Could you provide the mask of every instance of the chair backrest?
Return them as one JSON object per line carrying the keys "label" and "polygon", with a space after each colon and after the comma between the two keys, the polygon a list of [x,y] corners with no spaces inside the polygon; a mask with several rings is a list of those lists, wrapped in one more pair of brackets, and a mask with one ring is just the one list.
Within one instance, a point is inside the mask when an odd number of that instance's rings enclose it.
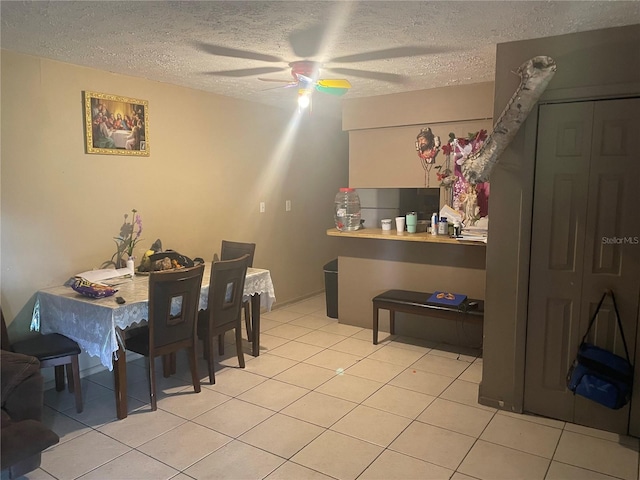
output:
{"label": "chair backrest", "polygon": [[224,260],[212,263],[208,297],[209,323],[209,331],[211,332],[218,327],[234,323],[240,316],[242,309],[244,288],[246,273],[248,267],[249,255],[243,255],[242,257],[230,260]]}
{"label": "chair backrest", "polygon": [[224,261],[239,258],[246,254],[249,255],[247,266],[252,268],[256,244],[254,243],[247,243],[222,240],[221,251],[221,257],[220,259]]}
{"label": "chair backrest", "polygon": [[195,341],[195,328],[204,268],[204,264],[191,268],[186,268],[163,272],[152,272],[149,277],[149,351],[152,356],[159,351],[170,345],[182,344],[186,346]]}

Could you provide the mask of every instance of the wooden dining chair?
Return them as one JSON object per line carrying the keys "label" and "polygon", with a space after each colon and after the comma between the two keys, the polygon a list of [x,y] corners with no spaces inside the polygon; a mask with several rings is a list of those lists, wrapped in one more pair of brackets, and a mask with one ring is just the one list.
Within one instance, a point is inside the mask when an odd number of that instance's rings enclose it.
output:
{"label": "wooden dining chair", "polygon": [[199,376],[197,369],[196,353],[197,339],[195,329],[204,269],[204,264],[191,268],[186,268],[163,272],[152,272],[149,276],[149,312],[147,325],[133,330],[125,340],[125,348],[145,356],[150,391],[151,407],[153,411],[157,410],[156,380],[155,373],[155,358],[162,356],[165,375],[168,375],[167,362],[176,352],[183,349],[187,350],[193,385],[196,393],[201,391]]}
{"label": "wooden dining chair", "polygon": [[0,307],[0,315],[2,323],[2,349],[35,357],[40,361],[40,368],[54,367],[56,391],[63,391],[65,387],[65,366],[67,378],[68,391],[75,394],[76,411],[80,414],[83,410],[83,404],[78,356],[81,352],[79,345],[73,340],[59,333],[42,334],[13,343],[10,342],[4,317]]}
{"label": "wooden dining chair", "polygon": [[[229,260],[238,258],[246,254],[249,255],[248,263],[247,267],[252,267],[253,263],[256,245],[255,243],[247,243],[222,240],[221,249],[221,260]],[[252,337],[251,307],[249,299],[243,303],[243,308],[245,319],[245,325],[247,333],[247,338],[251,343]],[[224,354],[223,347],[220,353]]]}
{"label": "wooden dining chair", "polygon": [[208,305],[206,310],[200,310],[198,318],[198,336],[203,342],[203,349],[208,365],[209,380],[211,384],[215,384],[214,363],[214,340],[217,336],[221,355],[223,350],[220,345],[224,343],[224,333],[229,330],[235,329],[235,337],[237,354],[240,368],[245,367],[242,343],[242,322],[241,318],[244,287],[249,254],[233,260],[217,261],[212,262],[208,298]]}

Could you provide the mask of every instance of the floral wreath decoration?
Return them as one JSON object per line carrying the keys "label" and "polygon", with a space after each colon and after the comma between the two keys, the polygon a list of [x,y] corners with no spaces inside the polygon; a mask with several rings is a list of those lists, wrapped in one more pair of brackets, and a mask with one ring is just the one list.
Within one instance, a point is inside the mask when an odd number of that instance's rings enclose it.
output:
{"label": "floral wreath decoration", "polygon": [[[487,138],[487,131],[483,129],[474,133],[469,133],[467,137],[456,137],[454,133],[449,133],[449,142],[441,147],[445,157],[445,161],[443,165],[439,165],[435,167],[438,170],[437,177],[441,187],[450,188],[458,183],[469,184],[462,176],[461,167],[466,161],[470,155],[479,151]],[[451,169],[451,162],[453,156],[454,170]]]}
{"label": "floral wreath decoration", "polygon": [[[433,167],[437,172],[437,179],[439,186],[448,189],[453,187],[458,195],[465,192],[470,183],[462,175],[461,167],[471,155],[479,151],[488,137],[487,131],[483,129],[474,133],[470,133],[465,137],[457,137],[453,132],[449,133],[449,141],[441,146],[440,137],[435,135],[429,127],[423,127],[416,137],[415,147],[425,173],[425,186],[429,187],[429,173]],[[436,158],[441,148],[445,158],[443,164],[435,165]]]}
{"label": "floral wreath decoration", "polygon": [[462,174],[462,166],[470,157],[481,149],[488,136],[484,129],[474,133],[469,133],[467,137],[456,137],[454,133],[449,133],[449,142],[442,149],[445,156],[444,164],[435,167],[438,171],[437,176],[440,186],[451,191],[452,207],[462,213],[466,224],[474,225],[481,215],[481,209],[478,204],[478,195],[481,190],[485,196],[488,191],[488,184],[481,183],[475,184],[470,183]]}

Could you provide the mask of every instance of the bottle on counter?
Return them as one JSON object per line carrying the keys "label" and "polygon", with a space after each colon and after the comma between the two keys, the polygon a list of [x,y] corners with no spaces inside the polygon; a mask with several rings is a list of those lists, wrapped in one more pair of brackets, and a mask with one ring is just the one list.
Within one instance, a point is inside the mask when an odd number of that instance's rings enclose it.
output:
{"label": "bottle on counter", "polygon": [[340,188],[340,191],[336,194],[335,201],[335,224],[337,229],[341,231],[353,231],[361,228],[361,207],[359,197],[355,189],[351,188]]}
{"label": "bottle on counter", "polygon": [[132,257],[128,257],[127,261],[126,262],[126,268],[132,273],[130,273],[132,277],[135,276],[135,259]]}
{"label": "bottle on counter", "polygon": [[437,235],[438,233],[438,215],[437,213],[433,213],[431,219],[431,234],[433,235]]}
{"label": "bottle on counter", "polygon": [[455,221],[453,225],[453,234],[456,238],[461,236],[461,225],[459,221]]}
{"label": "bottle on counter", "polygon": [[448,233],[448,222],[447,217],[440,217],[440,220],[438,224],[438,235],[447,235]]}

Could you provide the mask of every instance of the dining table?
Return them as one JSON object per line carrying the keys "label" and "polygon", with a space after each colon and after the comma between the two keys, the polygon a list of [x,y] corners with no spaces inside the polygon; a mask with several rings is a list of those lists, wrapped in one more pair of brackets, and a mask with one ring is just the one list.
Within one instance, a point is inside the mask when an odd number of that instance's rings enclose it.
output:
{"label": "dining table", "polygon": [[[77,342],[84,352],[99,359],[107,369],[114,372],[114,381],[117,415],[119,419],[127,417],[127,396],[125,334],[125,330],[146,324],[148,316],[148,300],[149,274],[136,273],[136,275],[110,279],[103,282],[118,290],[115,295],[102,298],[92,298],[81,295],[65,284],[43,289],[36,292],[31,324],[31,330],[38,331],[44,334],[57,333],[67,336]],[[274,288],[269,270],[249,267],[246,275],[242,301],[251,301],[251,332],[252,356],[260,356],[260,318],[261,308],[270,311],[275,299]],[[211,262],[205,262],[205,267],[199,301],[199,310],[207,309],[211,266]],[[117,303],[118,296],[124,299],[124,303]]]}

